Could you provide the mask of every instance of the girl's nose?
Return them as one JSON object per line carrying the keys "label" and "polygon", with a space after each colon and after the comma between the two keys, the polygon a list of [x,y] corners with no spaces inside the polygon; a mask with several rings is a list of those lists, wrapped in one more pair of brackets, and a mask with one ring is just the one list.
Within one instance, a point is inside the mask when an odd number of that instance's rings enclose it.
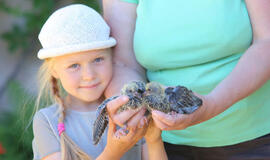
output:
{"label": "girl's nose", "polygon": [[83,80],[89,80],[87,81],[94,79],[96,75],[95,70],[94,68],[89,65],[88,64],[85,68],[84,66],[82,77],[83,75]]}

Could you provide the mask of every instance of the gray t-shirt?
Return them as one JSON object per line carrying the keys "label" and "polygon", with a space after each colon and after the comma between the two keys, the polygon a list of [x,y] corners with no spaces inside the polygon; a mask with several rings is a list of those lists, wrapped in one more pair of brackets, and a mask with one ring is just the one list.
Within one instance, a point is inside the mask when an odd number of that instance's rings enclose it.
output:
{"label": "gray t-shirt", "polygon": [[[60,152],[60,138],[58,134],[57,128],[58,120],[58,105],[55,104],[51,106],[40,110],[35,114],[33,121],[33,126],[34,138],[32,142],[32,146],[34,155],[34,160],[39,160],[50,154],[56,152]],[[107,139],[107,129],[101,139],[98,145],[93,145],[92,140],[92,128],[94,121],[96,117],[96,111],[86,112],[82,112],[71,110],[67,110],[66,117],[64,122],[65,126],[65,130],[67,134],[82,150],[88,154],[93,158],[97,158],[101,153],[105,147]],[[141,160],[141,142],[138,142],[134,147],[127,152],[120,160]]]}

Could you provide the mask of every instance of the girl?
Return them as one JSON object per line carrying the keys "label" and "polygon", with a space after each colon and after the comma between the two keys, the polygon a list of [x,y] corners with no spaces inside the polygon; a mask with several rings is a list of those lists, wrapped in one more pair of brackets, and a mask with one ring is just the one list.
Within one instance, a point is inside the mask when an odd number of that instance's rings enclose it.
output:
{"label": "girl", "polygon": [[[103,93],[112,77],[112,68],[111,49],[116,43],[115,39],[109,36],[110,32],[110,28],[98,13],[86,6],[82,5],[71,5],[58,10],[50,16],[42,28],[39,35],[39,39],[43,47],[38,53],[38,58],[45,60],[39,71],[40,87],[40,92],[37,99],[37,107],[41,98],[50,96],[55,104],[40,110],[35,114],[33,122],[33,130],[34,134],[33,145],[34,159],[53,160],[88,160],[92,158],[103,159],[120,159],[123,155],[123,159],[141,159],[141,147],[140,142],[133,146],[146,133],[146,120],[141,120],[139,129],[131,129],[127,135],[119,138],[115,138],[114,134],[116,127],[113,123],[109,122],[108,137],[103,136],[98,145],[94,146],[92,143],[92,125],[95,118],[95,111],[97,107],[104,99]],[[155,145],[153,148],[162,147],[164,156],[163,142],[161,145],[160,130],[152,126],[148,129],[148,133],[155,131],[156,135],[152,137],[147,134],[145,139]],[[143,115],[145,111],[140,110],[137,117],[139,118]],[[149,155],[153,153],[150,148]]]}

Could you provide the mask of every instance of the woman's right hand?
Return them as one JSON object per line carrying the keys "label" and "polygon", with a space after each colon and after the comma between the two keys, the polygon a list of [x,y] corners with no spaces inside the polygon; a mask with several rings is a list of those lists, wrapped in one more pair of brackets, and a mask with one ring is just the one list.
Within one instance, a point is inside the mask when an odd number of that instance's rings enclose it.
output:
{"label": "woman's right hand", "polygon": [[145,111],[144,107],[140,107],[143,109],[135,110],[127,110],[120,113],[117,113],[118,108],[127,103],[128,101],[128,97],[126,96],[121,96],[111,101],[107,104],[107,109],[109,116],[113,121],[113,122],[122,127],[123,125],[127,125],[128,128],[136,128],[138,125],[140,121],[144,116]]}

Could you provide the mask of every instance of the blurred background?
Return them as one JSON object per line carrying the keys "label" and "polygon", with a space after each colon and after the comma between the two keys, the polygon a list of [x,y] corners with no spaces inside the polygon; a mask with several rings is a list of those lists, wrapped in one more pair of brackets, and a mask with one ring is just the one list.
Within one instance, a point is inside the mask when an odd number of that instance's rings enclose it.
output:
{"label": "blurred background", "polygon": [[34,103],[38,88],[37,83],[36,74],[42,61],[37,59],[36,55],[41,46],[37,38],[42,25],[43,25],[50,14],[57,9],[73,3],[80,3],[85,4],[93,8],[99,12],[101,12],[101,0],[0,0],[0,160],[28,160],[33,159],[32,148],[32,141],[33,137],[31,119],[34,112]]}

